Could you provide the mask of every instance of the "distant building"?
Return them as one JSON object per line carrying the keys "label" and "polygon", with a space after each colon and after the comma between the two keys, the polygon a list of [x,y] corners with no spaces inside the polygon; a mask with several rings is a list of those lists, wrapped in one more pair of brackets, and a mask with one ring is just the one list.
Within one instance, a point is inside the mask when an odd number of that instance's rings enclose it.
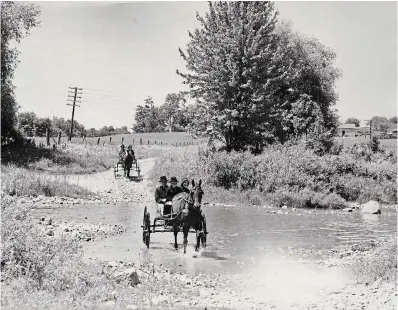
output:
{"label": "distant building", "polygon": [[359,127],[356,127],[355,124],[341,124],[337,129],[337,135],[340,137],[355,137]]}
{"label": "distant building", "polygon": [[366,124],[363,122],[361,122],[359,127],[356,127],[355,124],[342,124],[338,126],[337,131],[337,135],[340,137],[350,137],[365,136],[370,135],[370,126]]}
{"label": "distant building", "polygon": [[389,129],[388,127],[387,134],[397,134],[397,125],[393,125],[395,126],[391,126]]}
{"label": "distant building", "polygon": [[393,125],[395,126],[391,126],[390,129],[389,127],[386,133],[387,137],[392,138],[397,138],[397,125]]}

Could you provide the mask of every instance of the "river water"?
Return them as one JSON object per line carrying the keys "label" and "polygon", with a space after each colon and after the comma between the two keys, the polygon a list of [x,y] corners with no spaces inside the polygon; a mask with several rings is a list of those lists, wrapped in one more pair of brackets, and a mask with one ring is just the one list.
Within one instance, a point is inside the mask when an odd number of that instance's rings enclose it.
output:
{"label": "river water", "polygon": [[[209,231],[207,249],[194,253],[195,234],[189,234],[187,254],[183,256],[181,232],[178,238],[180,248],[177,252],[173,246],[174,238],[172,233],[159,233],[151,234],[150,248],[146,249],[142,241],[142,232],[141,228],[144,204],[134,203],[119,203],[115,205],[76,205],[46,208],[40,208],[39,216],[50,216],[56,221],[72,221],[77,222],[115,224],[132,227],[127,233],[85,245],[87,257],[109,260],[139,261],[144,262],[151,261],[158,265],[162,264],[173,270],[196,274],[203,273],[239,274],[262,264],[266,261],[299,260],[306,257],[306,250],[323,249],[330,249],[349,244],[392,236],[397,233],[397,213],[395,209],[382,209],[382,215],[365,215],[357,211],[346,214],[330,210],[317,210],[313,212],[306,210],[286,210],[289,214],[275,214],[267,213],[267,209],[252,207],[203,206]],[[152,220],[155,214],[154,206],[148,205]]]}

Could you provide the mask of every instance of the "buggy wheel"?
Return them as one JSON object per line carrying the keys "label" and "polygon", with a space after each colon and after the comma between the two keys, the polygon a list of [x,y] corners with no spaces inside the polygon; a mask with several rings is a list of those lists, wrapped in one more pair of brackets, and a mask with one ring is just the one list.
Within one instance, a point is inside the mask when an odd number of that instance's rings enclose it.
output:
{"label": "buggy wheel", "polygon": [[137,161],[136,167],[138,178],[140,178],[140,169]]}
{"label": "buggy wheel", "polygon": [[143,224],[143,242],[149,249],[150,239],[150,232],[151,234],[150,227],[150,214],[151,213],[147,212],[147,208],[146,205],[144,209]]}

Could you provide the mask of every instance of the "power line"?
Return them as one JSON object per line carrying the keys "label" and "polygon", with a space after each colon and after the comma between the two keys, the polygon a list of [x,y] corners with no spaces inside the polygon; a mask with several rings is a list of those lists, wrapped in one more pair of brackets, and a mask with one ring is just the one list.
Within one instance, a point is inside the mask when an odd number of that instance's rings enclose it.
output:
{"label": "power line", "polygon": [[70,101],[74,103],[72,104],[67,103],[68,106],[72,106],[74,108],[72,108],[71,127],[70,132],[69,141],[71,141],[73,133],[74,115],[75,110],[75,106],[81,107],[78,105],[76,105],[76,102],[81,103],[81,100],[77,100],[77,99],[81,99],[82,97],[77,95],[82,95],[82,92],[78,92],[78,90],[82,91],[83,90],[82,88],[74,87],[70,87],[68,88],[74,90],[73,92],[69,90],[68,89],[68,93],[73,93],[73,95],[68,95],[68,98],[72,97],[74,99],[67,99],[67,101]]}

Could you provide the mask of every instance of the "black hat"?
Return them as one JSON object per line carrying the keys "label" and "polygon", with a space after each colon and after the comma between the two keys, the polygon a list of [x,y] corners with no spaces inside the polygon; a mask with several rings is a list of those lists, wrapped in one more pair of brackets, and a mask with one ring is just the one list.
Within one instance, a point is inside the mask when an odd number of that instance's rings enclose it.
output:
{"label": "black hat", "polygon": [[177,184],[178,181],[176,177],[171,177],[170,182],[176,182]]}
{"label": "black hat", "polygon": [[166,181],[167,182],[168,181],[166,176],[161,176],[159,182]]}

